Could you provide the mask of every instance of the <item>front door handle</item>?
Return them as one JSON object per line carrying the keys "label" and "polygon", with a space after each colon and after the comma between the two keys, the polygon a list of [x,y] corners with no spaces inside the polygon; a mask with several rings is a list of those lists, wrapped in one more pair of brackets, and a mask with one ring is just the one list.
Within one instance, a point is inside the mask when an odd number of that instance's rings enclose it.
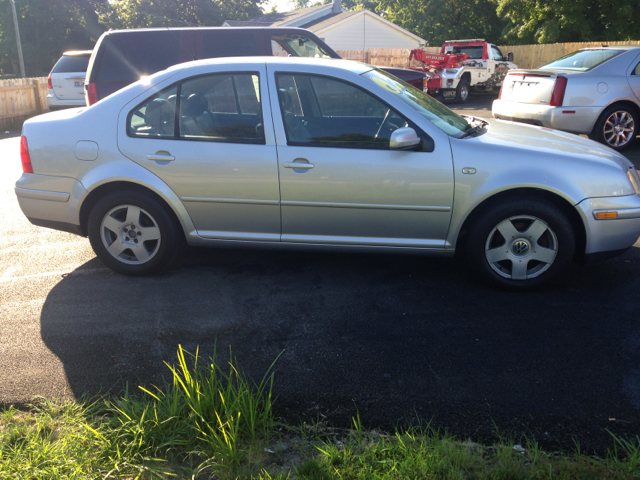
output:
{"label": "front door handle", "polygon": [[148,155],[145,157],[149,160],[156,161],[171,161],[175,160],[175,157],[170,154],[169,152],[163,151],[159,151],[154,154]]}
{"label": "front door handle", "polygon": [[292,162],[287,162],[289,163],[285,163],[282,165],[286,168],[301,169],[310,169],[314,168],[315,165],[310,163]]}

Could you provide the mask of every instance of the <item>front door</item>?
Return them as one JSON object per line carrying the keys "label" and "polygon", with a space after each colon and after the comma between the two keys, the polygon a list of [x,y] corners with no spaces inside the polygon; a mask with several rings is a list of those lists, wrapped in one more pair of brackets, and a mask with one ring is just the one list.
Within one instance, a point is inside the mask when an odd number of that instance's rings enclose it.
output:
{"label": "front door", "polygon": [[[127,133],[119,136],[119,146],[122,153],[160,177],[182,200],[200,236],[214,239],[272,241],[280,241],[280,217],[277,154],[273,136],[270,110],[263,111],[264,103],[261,92],[267,91],[264,67],[262,72],[248,71],[221,72],[186,79],[133,108],[127,118]],[[265,126],[264,118],[270,119]]]}
{"label": "front door", "polygon": [[453,177],[450,145],[439,145],[433,153],[389,150],[390,132],[410,124],[402,115],[360,87],[332,77],[276,72],[274,77],[270,75],[272,105],[279,103],[281,117],[274,112],[274,121],[283,122],[287,144],[277,144],[281,192],[282,242],[434,248],[443,248],[450,221],[453,198]]}

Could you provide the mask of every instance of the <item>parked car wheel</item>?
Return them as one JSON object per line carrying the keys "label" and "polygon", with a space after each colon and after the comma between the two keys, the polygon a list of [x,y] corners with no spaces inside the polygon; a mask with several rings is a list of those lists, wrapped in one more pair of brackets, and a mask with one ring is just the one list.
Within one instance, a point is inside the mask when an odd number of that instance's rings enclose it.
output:
{"label": "parked car wheel", "polygon": [[527,198],[498,205],[492,208],[478,219],[471,229],[467,244],[468,259],[477,274],[492,283],[515,290],[527,290],[557,278],[567,269],[573,257],[575,249],[575,235],[568,219],[556,206],[544,200]]}
{"label": "parked car wheel", "polygon": [[470,85],[467,79],[462,79],[459,83],[456,89],[456,94],[454,98],[454,103],[462,103],[466,102],[469,96],[470,90]]}
{"label": "parked car wheel", "polygon": [[157,273],[169,265],[178,252],[179,245],[176,226],[165,208],[158,201],[143,193],[134,191],[126,192],[119,191],[110,193],[98,201],[90,213],[88,225],[89,239],[96,254],[105,265],[117,272],[126,275],[147,275]]}
{"label": "parked car wheel", "polygon": [[613,105],[605,110],[596,122],[591,138],[616,150],[624,150],[633,144],[639,132],[638,115],[633,109],[623,105],[619,106]]}

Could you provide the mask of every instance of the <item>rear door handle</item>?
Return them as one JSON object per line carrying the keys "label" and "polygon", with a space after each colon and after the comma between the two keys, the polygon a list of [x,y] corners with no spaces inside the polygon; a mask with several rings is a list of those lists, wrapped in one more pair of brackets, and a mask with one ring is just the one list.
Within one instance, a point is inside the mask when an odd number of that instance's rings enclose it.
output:
{"label": "rear door handle", "polygon": [[161,154],[157,153],[155,154],[149,155],[148,154],[146,158],[149,160],[156,161],[171,161],[175,160],[175,157],[169,154]]}
{"label": "rear door handle", "polygon": [[315,165],[310,163],[292,162],[287,162],[289,163],[285,163],[282,165],[286,168],[301,169],[310,169],[314,168]]}

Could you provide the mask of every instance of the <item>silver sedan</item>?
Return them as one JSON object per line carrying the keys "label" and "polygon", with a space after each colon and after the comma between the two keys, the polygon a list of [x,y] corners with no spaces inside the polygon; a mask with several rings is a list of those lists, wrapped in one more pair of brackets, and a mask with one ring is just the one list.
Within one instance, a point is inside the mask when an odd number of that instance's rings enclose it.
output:
{"label": "silver sedan", "polygon": [[25,122],[21,146],[24,173],[15,186],[22,211],[32,223],[88,236],[97,256],[114,271],[132,276],[156,273],[171,263],[184,242],[190,245],[320,249],[418,253],[453,256],[457,252],[465,256],[473,270],[483,279],[508,288],[525,289],[539,286],[561,275],[571,262],[619,253],[632,246],[640,234],[640,179],[632,164],[619,154],[588,139],[543,128],[459,116],[435,100],[379,69],[351,61],[265,57],[217,59],[178,65],[140,81],[90,107],[47,114]]}
{"label": "silver sedan", "polygon": [[494,101],[492,111],[495,118],[532,124],[586,135],[617,150],[621,150],[630,146],[640,132],[640,47],[619,46],[582,49],[571,53],[532,70],[511,70],[505,79],[498,100]]}

